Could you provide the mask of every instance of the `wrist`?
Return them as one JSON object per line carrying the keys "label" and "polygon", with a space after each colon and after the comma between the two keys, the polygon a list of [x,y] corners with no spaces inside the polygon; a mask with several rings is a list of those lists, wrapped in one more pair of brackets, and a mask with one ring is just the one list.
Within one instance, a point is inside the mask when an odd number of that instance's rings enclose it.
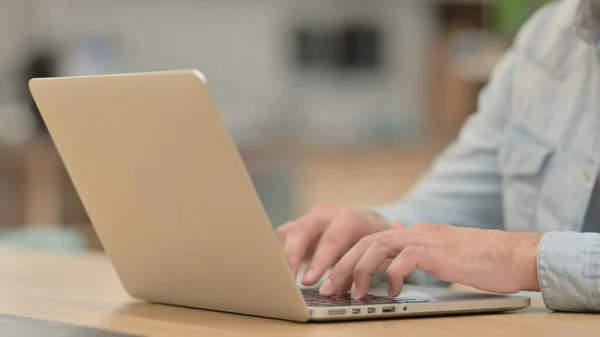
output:
{"label": "wrist", "polygon": [[512,233],[518,236],[514,256],[519,267],[519,273],[521,281],[521,291],[540,291],[540,286],[537,261],[539,244],[543,235],[539,233]]}

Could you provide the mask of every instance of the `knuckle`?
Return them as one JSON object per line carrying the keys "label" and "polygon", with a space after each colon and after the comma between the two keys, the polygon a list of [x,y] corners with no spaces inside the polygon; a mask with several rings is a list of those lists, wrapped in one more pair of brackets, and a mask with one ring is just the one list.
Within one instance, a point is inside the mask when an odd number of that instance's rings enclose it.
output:
{"label": "knuckle", "polygon": [[415,224],[412,228],[416,231],[422,231],[427,230],[427,229],[429,225],[428,223],[418,223],[420,224]]}
{"label": "knuckle", "polygon": [[312,214],[308,214],[304,216],[295,221],[294,221],[293,225],[290,226],[290,231],[297,231],[304,232],[314,230],[319,223],[319,222],[316,217]]}
{"label": "knuckle", "polygon": [[283,252],[289,262],[300,262],[301,258],[299,251],[296,247],[293,247],[289,245],[284,245],[283,250]]}
{"label": "knuckle", "polygon": [[296,264],[300,263],[300,259],[297,255],[295,251],[292,251],[288,249],[286,251],[284,248],[284,255],[286,256],[286,260],[291,264]]}
{"label": "knuckle", "polygon": [[394,266],[390,266],[386,271],[386,275],[388,279],[393,278],[400,273],[398,271],[399,268]]}
{"label": "knuckle", "polygon": [[377,236],[373,241],[373,245],[377,247],[384,247],[387,245],[387,241],[385,237],[383,236]]}
{"label": "knuckle", "polygon": [[319,203],[315,205],[312,210],[313,212],[318,213],[325,212],[331,210],[333,206],[331,204],[325,203]]}
{"label": "knuckle", "polygon": [[338,210],[338,216],[346,218],[355,218],[359,213],[358,211],[350,207],[343,207]]}
{"label": "knuckle", "polygon": [[418,224],[413,227],[415,230],[422,231],[430,231],[438,229],[440,225],[433,223],[421,223],[419,224]]}
{"label": "knuckle", "polygon": [[387,231],[374,235],[373,244],[374,246],[383,248],[387,248],[391,246],[394,240],[395,234],[395,233],[391,231]]}
{"label": "knuckle", "polygon": [[358,279],[359,280],[363,278],[368,272],[368,271],[365,266],[359,264],[359,265],[356,266],[353,272],[353,275],[354,279]]}
{"label": "knuckle", "polygon": [[276,232],[280,232],[283,233],[287,232],[290,228],[294,227],[297,223],[296,221],[288,221],[276,229]]}
{"label": "knuckle", "polygon": [[335,236],[328,232],[326,232],[321,238],[319,241],[319,245],[329,246],[334,245],[340,241]]}
{"label": "knuckle", "polygon": [[279,227],[275,230],[275,233],[277,237],[283,237],[288,233],[289,229],[291,226],[289,222]]}
{"label": "knuckle", "polygon": [[375,239],[374,235],[369,235],[364,237],[358,241],[357,245],[362,248],[367,248],[370,246],[371,246]]}
{"label": "knuckle", "polygon": [[421,249],[418,247],[413,246],[409,246],[405,248],[402,253],[408,259],[412,259],[416,257],[421,254]]}
{"label": "knuckle", "polygon": [[292,245],[288,244],[284,244],[283,247],[283,252],[287,257],[291,257],[295,255],[296,249]]}

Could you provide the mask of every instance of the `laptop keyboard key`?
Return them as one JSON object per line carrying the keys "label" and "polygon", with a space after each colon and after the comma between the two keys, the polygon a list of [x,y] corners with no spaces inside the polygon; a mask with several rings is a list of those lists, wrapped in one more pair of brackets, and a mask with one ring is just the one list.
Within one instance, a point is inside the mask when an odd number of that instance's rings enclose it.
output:
{"label": "laptop keyboard key", "polygon": [[371,294],[361,300],[355,300],[351,298],[350,294],[346,294],[327,297],[322,296],[318,291],[310,290],[303,290],[304,299],[309,306],[318,307],[352,306],[359,306],[379,304],[413,303],[429,302],[426,300],[420,300],[404,298],[392,298],[385,296],[373,295]]}

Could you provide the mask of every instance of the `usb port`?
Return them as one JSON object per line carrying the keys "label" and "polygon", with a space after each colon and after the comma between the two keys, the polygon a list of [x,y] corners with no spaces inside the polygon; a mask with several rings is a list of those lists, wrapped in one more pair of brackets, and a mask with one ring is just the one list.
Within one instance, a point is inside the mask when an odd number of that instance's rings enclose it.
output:
{"label": "usb port", "polygon": [[367,311],[367,313],[371,314],[376,312],[376,308],[368,308]]}
{"label": "usb port", "polygon": [[345,315],[346,311],[345,309],[336,309],[332,310],[329,310],[328,312],[330,316],[338,316]]}
{"label": "usb port", "polygon": [[352,314],[357,315],[355,314],[359,314],[361,313],[361,309],[359,308],[354,308],[356,309],[352,309]]}
{"label": "usb port", "polygon": [[396,308],[392,306],[393,307],[383,307],[382,310],[383,313],[394,313],[396,310]]}

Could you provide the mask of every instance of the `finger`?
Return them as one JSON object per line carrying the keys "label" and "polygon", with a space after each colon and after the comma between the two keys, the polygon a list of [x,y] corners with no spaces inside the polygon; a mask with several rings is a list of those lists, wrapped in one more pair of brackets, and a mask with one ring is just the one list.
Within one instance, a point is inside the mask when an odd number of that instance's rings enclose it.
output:
{"label": "finger", "polygon": [[285,234],[285,238],[283,246],[283,252],[288,263],[295,277],[297,276],[298,270],[301,264],[304,259],[308,249],[313,242],[317,241],[322,234],[323,230],[320,227],[322,221],[321,217],[317,214],[310,213],[302,217],[297,221],[291,225]]}
{"label": "finger", "polygon": [[353,286],[354,283],[352,279],[348,279],[345,284],[342,285],[337,293],[337,295],[346,294],[348,294],[351,290]]}
{"label": "finger", "polygon": [[327,296],[331,296],[339,293],[343,291],[348,282],[352,282],[352,277],[357,264],[375,239],[376,235],[371,235],[365,237],[358,242],[353,248],[349,250],[335,266],[330,273],[328,280],[320,290],[322,295]]}
{"label": "finger", "polygon": [[300,266],[304,258],[307,248],[310,244],[311,241],[316,240],[315,236],[317,236],[315,231],[310,230],[308,231],[296,231],[288,235],[284,243],[283,249],[283,253],[294,276],[296,277]]}
{"label": "finger", "polygon": [[287,235],[290,231],[296,224],[296,221],[290,221],[278,227],[275,231],[275,235],[278,242],[281,247],[282,248],[283,248],[285,241]]}
{"label": "finger", "polygon": [[368,295],[372,276],[389,258],[396,257],[389,255],[393,253],[385,246],[378,245],[376,240],[364,254],[355,267],[353,275],[354,285],[354,291],[352,295],[353,299],[361,299]]}
{"label": "finger", "polygon": [[358,211],[343,209],[337,213],[324,233],[321,237],[313,255],[313,257],[302,282],[306,285],[310,285],[314,284],[321,279],[326,270],[334,264],[344,252],[351,248],[358,238],[357,232],[361,226],[366,226],[366,219]]}
{"label": "finger", "polygon": [[408,275],[416,269],[419,269],[428,272],[436,269],[438,264],[442,262],[434,256],[436,255],[433,249],[421,246],[409,246],[402,250],[392,262],[387,270],[388,290],[389,297],[398,297],[402,291],[404,280]]}
{"label": "finger", "polygon": [[348,279],[343,285],[339,287],[340,290],[333,292],[330,291],[331,285],[331,280],[328,278],[321,287],[319,291],[320,291],[321,295],[326,296],[334,296],[339,295],[346,294],[350,291],[353,286],[353,281],[352,279]]}

